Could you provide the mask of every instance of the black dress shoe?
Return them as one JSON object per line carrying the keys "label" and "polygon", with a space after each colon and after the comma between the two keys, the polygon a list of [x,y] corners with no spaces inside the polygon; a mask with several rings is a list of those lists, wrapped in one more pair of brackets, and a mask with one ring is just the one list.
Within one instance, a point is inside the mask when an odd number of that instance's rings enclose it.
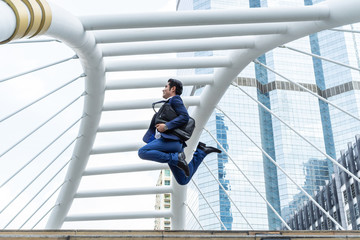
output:
{"label": "black dress shoe", "polygon": [[204,147],[206,147],[206,144],[202,142],[199,142],[197,146],[197,148]]}
{"label": "black dress shoe", "polygon": [[188,177],[190,174],[189,168],[187,163],[185,159],[186,158],[184,152],[182,152],[178,154],[178,160],[177,167],[184,171],[185,175]]}
{"label": "black dress shoe", "polygon": [[223,152],[219,149],[214,147],[209,146],[205,146],[207,145],[201,142],[200,141],[197,147],[198,148],[205,152],[206,155],[213,152],[219,153]]}

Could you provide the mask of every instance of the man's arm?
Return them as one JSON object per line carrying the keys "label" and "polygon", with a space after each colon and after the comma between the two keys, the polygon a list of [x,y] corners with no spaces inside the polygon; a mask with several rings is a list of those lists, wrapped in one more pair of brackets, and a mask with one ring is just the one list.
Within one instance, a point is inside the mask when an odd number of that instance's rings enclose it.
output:
{"label": "man's arm", "polygon": [[174,109],[178,116],[172,120],[166,123],[166,125],[169,130],[178,128],[186,124],[189,120],[189,115],[187,109],[186,109],[180,96],[176,95],[177,96],[172,97],[169,102],[173,109]]}

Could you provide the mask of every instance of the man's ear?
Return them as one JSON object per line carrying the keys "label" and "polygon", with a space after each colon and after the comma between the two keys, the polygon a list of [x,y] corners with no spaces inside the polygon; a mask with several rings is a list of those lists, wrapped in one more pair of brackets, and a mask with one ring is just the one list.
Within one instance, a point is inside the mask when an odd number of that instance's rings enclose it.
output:
{"label": "man's ear", "polygon": [[174,86],[169,90],[172,91],[176,92],[176,86]]}

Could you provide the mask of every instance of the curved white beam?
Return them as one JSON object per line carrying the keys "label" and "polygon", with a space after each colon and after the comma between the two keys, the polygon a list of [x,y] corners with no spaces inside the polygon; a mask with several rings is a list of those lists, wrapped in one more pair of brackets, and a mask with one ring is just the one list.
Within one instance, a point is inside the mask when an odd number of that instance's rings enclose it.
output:
{"label": "curved white beam", "polygon": [[147,120],[145,121],[135,121],[110,123],[104,124],[100,124],[99,129],[98,127],[98,132],[107,132],[120,131],[139,130],[147,129],[149,125],[149,121]]}
{"label": "curved white beam", "polygon": [[182,58],[160,58],[139,59],[133,60],[124,60],[120,59],[114,60],[105,59],[106,70],[107,72],[122,71],[133,71],[152,70],[175,69],[203,68],[209,68],[228,67],[232,64],[229,58],[225,57],[186,57]]}
{"label": "curved white beam", "polygon": [[143,211],[137,212],[115,213],[110,213],[88,214],[83,214],[73,215],[66,217],[65,221],[87,221],[104,220],[108,220],[129,219],[135,219],[150,218],[154,218],[171,217],[173,216],[171,211],[167,210],[159,210],[157,211]]}
{"label": "curved white beam", "polygon": [[[112,78],[107,78],[106,89],[107,90],[130,89],[141,88],[148,88],[161,87],[165,86],[168,80],[171,76],[164,77],[154,77],[132,78],[124,78],[120,79]],[[203,74],[201,75],[191,75],[181,76],[181,80],[184,86],[203,85],[213,84],[213,74]]]}
{"label": "curved white beam", "polygon": [[15,29],[16,25],[16,19],[15,14],[8,4],[7,6],[7,4],[3,1],[0,1],[0,13],[1,11],[0,18],[0,23],[7,23],[5,24],[0,24],[0,42],[4,41],[10,38],[12,35]]}
{"label": "curved white beam", "polygon": [[192,52],[201,51],[218,50],[241,49],[254,48],[254,42],[253,38],[249,37],[229,37],[225,38],[221,38],[201,39],[179,40],[158,41],[146,42],[123,43],[109,44],[102,44],[101,47],[104,57],[113,56],[135,55],[148,54],[173,53],[180,52]]}
{"label": "curved white beam", "polygon": [[153,27],[184,26],[209,25],[251,23],[287,22],[294,21],[310,21],[323,20],[329,17],[329,8],[325,5],[316,5],[318,6],[304,7],[293,7],[271,8],[256,8],[246,9],[224,10],[194,11],[165,12],[134,14],[108,15],[101,15],[87,16],[79,17],[84,26],[88,30],[120,29],[123,28],[140,28]]}
{"label": "curved white beam", "polygon": [[151,171],[158,170],[169,169],[169,166],[167,164],[163,164],[154,162],[145,162],[141,164],[133,164],[107,167],[91,168],[84,171],[83,176],[101,175],[106,174],[125,173],[134,172]]}
{"label": "curved white beam", "polygon": [[113,145],[101,146],[96,146],[91,150],[90,154],[92,155],[101,154],[116,153],[121,152],[125,152],[136,151],[141,148],[145,144],[142,142],[136,142],[132,143],[125,143]]}
{"label": "curved white beam", "polygon": [[[154,98],[150,98],[146,99],[142,99],[129,101],[105,102],[103,107],[103,111],[111,111],[122,110],[139,109],[152,108],[152,103],[156,102],[161,100],[162,99]],[[182,98],[185,105],[188,106],[199,106],[200,104],[200,97],[198,96],[187,96]]]}
{"label": "curved white beam", "polygon": [[261,24],[242,24],[222,25],[200,26],[174,27],[153,28],[133,29],[122,29],[102,31],[94,31],[94,35],[97,43],[117,43],[124,42],[164,40],[189,39],[204,38],[223,37],[238,36],[255,35],[278,34],[285,34],[287,31],[285,23],[263,23]]}
{"label": "curved white beam", "polygon": [[75,196],[75,198],[85,198],[106,197],[121,196],[138,195],[159,194],[172,193],[172,187],[170,186],[153,186],[151,187],[141,187],[131,188],[111,189],[107,189],[82,191],[78,192]]}
{"label": "curved white beam", "polygon": [[83,27],[81,22],[75,17],[69,13],[53,4],[51,4],[51,8],[53,16],[51,26],[46,34],[60,40],[74,50],[79,57],[86,76],[85,90],[87,94],[84,98],[84,105],[83,112],[87,115],[82,120],[79,132],[80,137],[75,146],[73,153],[73,159],[69,166],[66,177],[67,180],[60,192],[58,198],[58,205],[52,211],[46,227],[52,229],[57,229],[61,227],[70,208],[75,194],[79,186],[83,171],[86,167],[90,152],[92,148],[95,138],[101,115],[104,98],[105,82],[105,69],[101,52],[97,46],[93,35],[86,32]]}

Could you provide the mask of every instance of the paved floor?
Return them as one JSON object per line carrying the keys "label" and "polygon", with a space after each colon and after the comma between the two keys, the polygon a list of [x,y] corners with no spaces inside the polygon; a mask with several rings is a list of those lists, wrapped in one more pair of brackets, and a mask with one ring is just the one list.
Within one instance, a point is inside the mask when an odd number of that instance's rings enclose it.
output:
{"label": "paved floor", "polygon": [[360,240],[360,231],[90,231],[82,230],[78,231],[74,230],[63,230],[53,231],[50,230],[46,231],[0,231],[0,239],[22,240],[29,239],[47,239],[51,240],[55,239],[74,240],[85,240],[96,239],[100,240],[129,239],[141,239],[156,240],[164,239],[168,240],[191,239],[198,240],[205,239],[228,240],[234,239],[241,240],[305,240],[309,239],[313,240],[318,239],[329,239],[333,240],[342,239]]}

